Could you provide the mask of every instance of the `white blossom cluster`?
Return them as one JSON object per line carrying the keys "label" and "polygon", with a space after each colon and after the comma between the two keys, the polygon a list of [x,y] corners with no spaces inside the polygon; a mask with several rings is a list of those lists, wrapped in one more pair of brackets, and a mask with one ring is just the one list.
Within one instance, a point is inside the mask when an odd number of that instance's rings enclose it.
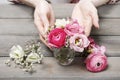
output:
{"label": "white blossom cluster", "polygon": [[16,67],[17,66],[25,71],[30,72],[36,71],[33,69],[33,64],[36,63],[42,63],[43,55],[41,52],[41,46],[40,48],[41,43],[37,41],[38,42],[32,41],[30,42],[26,45],[25,49],[24,49],[19,45],[13,46],[10,50],[10,55],[9,53],[10,59],[6,61],[6,63],[8,66],[12,66],[13,64],[12,64],[13,62]]}

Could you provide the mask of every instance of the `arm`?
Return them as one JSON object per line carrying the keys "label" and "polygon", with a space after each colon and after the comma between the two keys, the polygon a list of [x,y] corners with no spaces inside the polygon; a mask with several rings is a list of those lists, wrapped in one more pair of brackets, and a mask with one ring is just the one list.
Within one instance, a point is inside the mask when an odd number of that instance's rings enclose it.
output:
{"label": "arm", "polygon": [[[120,0],[91,0],[93,4],[97,7],[98,7],[107,3],[108,4],[114,4],[119,1],[120,1]],[[79,2],[79,0],[73,0],[70,2],[75,3]],[[87,1],[89,0],[85,0]],[[81,1],[82,0],[80,0],[80,1]]]}
{"label": "arm", "polygon": [[25,4],[30,6],[35,7],[42,1],[44,0],[18,0],[21,2]]}
{"label": "arm", "polygon": [[93,4],[97,7],[98,7],[105,4],[109,2],[111,0],[91,0]]}

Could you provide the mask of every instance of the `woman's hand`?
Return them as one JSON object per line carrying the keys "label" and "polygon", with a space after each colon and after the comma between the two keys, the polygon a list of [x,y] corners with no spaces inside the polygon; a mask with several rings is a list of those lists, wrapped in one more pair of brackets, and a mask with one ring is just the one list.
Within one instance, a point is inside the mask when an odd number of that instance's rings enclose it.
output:
{"label": "woman's hand", "polygon": [[96,8],[90,0],[85,1],[87,0],[80,0],[82,1],[78,1],[80,2],[76,4],[73,10],[72,17],[72,19],[77,19],[80,25],[84,27],[85,28],[85,32],[86,36],[89,36],[91,31],[92,26],[93,24],[96,28],[100,28],[99,27],[98,21],[99,22],[97,10]]}
{"label": "woman's hand", "polygon": [[42,41],[44,43],[48,46],[45,40],[46,34],[48,30],[50,27],[50,26],[54,25],[54,15],[53,10],[51,6],[47,1],[43,0],[41,0],[40,3],[38,3],[35,7],[34,18],[34,22],[38,29],[40,38]]}
{"label": "woman's hand", "polygon": [[48,46],[49,47],[45,40],[46,34],[46,33],[48,30],[50,26],[54,25],[54,15],[52,7],[46,0],[8,0],[11,2],[17,3],[21,2],[25,4],[30,6],[35,7],[34,16],[34,22],[36,26],[38,29],[40,38],[44,44]]}

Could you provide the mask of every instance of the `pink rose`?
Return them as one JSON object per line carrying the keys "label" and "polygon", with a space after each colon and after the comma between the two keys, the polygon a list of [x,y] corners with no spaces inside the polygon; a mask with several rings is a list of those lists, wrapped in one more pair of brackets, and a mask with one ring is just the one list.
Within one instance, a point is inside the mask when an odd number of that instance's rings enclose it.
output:
{"label": "pink rose", "polygon": [[84,31],[83,27],[81,27],[77,21],[76,19],[75,21],[74,21],[71,23],[66,25],[64,30],[66,30],[64,31],[68,34],[66,35],[72,36],[77,33],[81,34],[82,33],[83,35]]}
{"label": "pink rose", "polygon": [[99,72],[104,70],[105,68],[106,70],[107,64],[107,58],[104,54],[98,53],[95,53],[91,54],[87,57],[85,61],[86,65],[86,67],[89,71],[94,72]]}
{"label": "pink rose", "polygon": [[56,28],[50,32],[48,36],[48,42],[51,47],[54,47],[59,48],[65,45],[66,35],[65,31],[63,31],[65,30],[60,28]]}
{"label": "pink rose", "polygon": [[85,35],[81,34],[76,34],[72,36],[71,36],[69,41],[70,45],[70,48],[73,49],[78,52],[83,52],[84,48],[88,47],[89,43],[90,43],[88,39]]}

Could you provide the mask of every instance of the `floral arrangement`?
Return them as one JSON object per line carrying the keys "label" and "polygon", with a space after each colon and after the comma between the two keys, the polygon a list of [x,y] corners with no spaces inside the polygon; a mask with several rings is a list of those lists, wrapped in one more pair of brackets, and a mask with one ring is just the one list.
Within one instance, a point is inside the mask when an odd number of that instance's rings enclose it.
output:
{"label": "floral arrangement", "polygon": [[17,67],[21,68],[22,69],[27,72],[31,72],[31,73],[35,71],[33,67],[34,62],[35,63],[40,63],[38,64],[42,63],[43,55],[41,52],[41,46],[40,48],[41,43],[38,41],[33,41],[29,42],[26,46],[24,50],[23,49],[20,45],[13,46],[10,51],[10,55],[9,53],[10,59],[6,61],[6,63],[9,67],[10,66],[14,63],[14,66]]}
{"label": "floral arrangement", "polygon": [[[84,27],[80,26],[77,20],[72,20],[60,19],[56,19],[55,25],[51,27],[48,31],[48,34],[46,38],[46,41],[53,51],[55,57],[59,63],[59,64],[64,65],[69,65],[74,61],[76,54],[79,54],[86,59],[82,62],[86,64],[87,71],[88,70],[92,72],[98,72],[102,71],[106,69],[108,64],[106,55],[105,54],[106,50],[105,46],[100,46],[96,44],[93,38],[89,37],[86,36],[84,31]],[[13,65],[11,64],[14,63],[16,68],[17,67],[18,67],[24,70],[24,71],[31,72],[35,71],[33,67],[33,64],[38,63],[42,63],[43,55],[41,52],[41,43],[38,41],[31,41],[33,42],[29,42],[26,46],[24,50],[20,45],[14,46],[13,46],[10,51],[10,59],[6,61],[6,64],[9,66]]]}
{"label": "floral arrangement", "polygon": [[69,20],[61,19],[57,19],[55,24],[56,25],[49,29],[48,34],[47,41],[50,47],[54,50],[54,54],[56,58],[61,65],[68,65],[72,63],[75,57],[77,51],[79,54],[83,54],[83,57],[87,58],[82,62],[85,62],[86,66],[87,69],[92,72],[98,72],[104,70],[107,66],[107,58],[104,53],[105,53],[106,49],[104,46],[100,46],[96,44],[93,38],[89,37],[86,36],[84,31],[84,27],[80,26],[78,22],[76,21],[78,20]]}

